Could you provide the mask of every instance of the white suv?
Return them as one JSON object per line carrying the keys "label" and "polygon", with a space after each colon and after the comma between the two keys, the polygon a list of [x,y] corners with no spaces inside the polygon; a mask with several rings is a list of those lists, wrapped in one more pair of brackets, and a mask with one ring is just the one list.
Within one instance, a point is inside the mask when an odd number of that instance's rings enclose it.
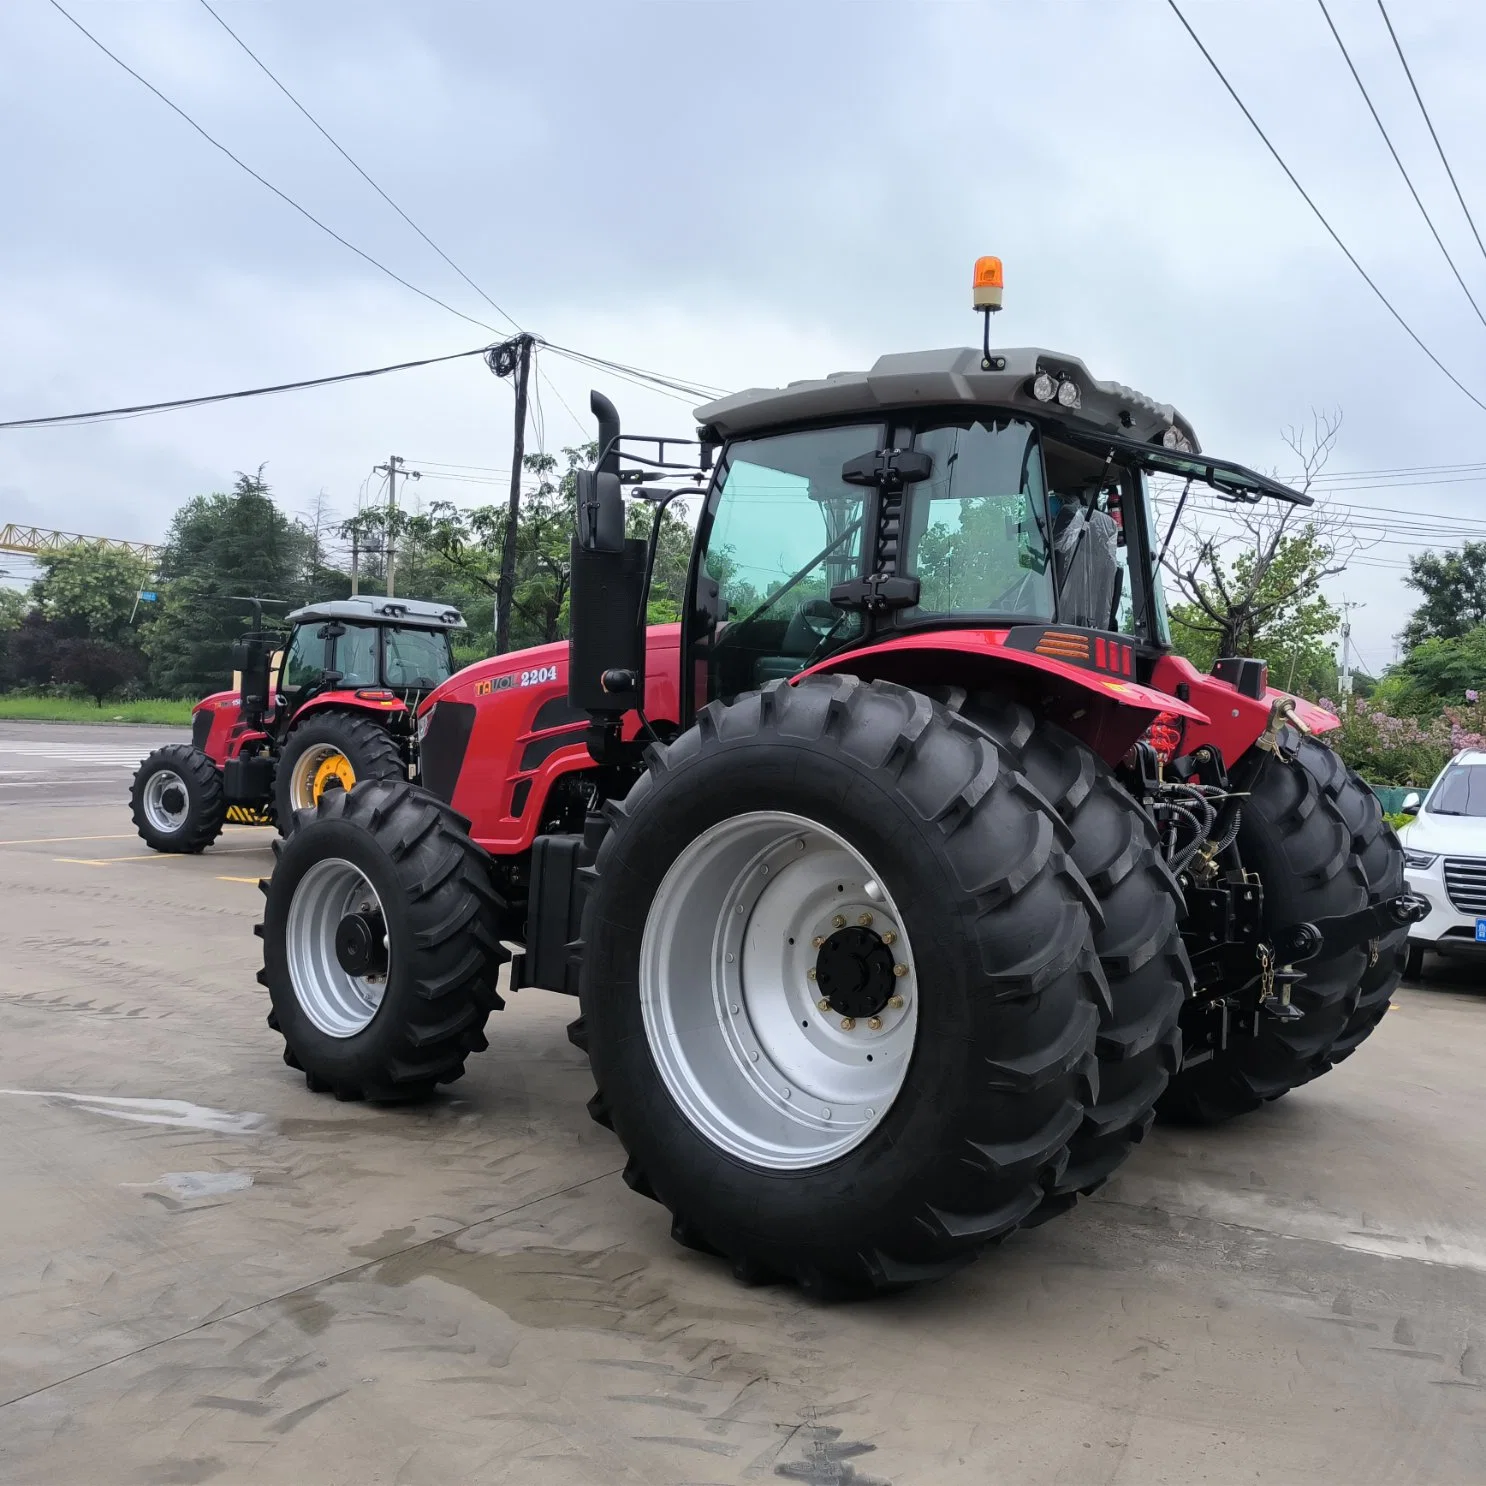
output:
{"label": "white suv", "polygon": [[1454,756],[1422,801],[1416,793],[1405,800],[1403,810],[1416,818],[1399,833],[1404,847],[1408,890],[1429,901],[1430,915],[1409,928],[1407,977],[1419,978],[1426,949],[1447,955],[1480,956],[1486,968],[1486,752],[1466,750]]}

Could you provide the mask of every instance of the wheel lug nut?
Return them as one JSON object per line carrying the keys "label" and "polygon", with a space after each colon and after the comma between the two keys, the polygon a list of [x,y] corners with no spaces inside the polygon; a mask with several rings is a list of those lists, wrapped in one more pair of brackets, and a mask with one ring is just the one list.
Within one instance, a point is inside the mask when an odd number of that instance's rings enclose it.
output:
{"label": "wheel lug nut", "polygon": [[903,963],[894,964],[893,972],[895,977],[901,978],[905,976],[909,973],[909,967]]}
{"label": "wheel lug nut", "polygon": [[905,1003],[903,997],[895,995],[889,998],[887,1005],[889,1009],[898,1010],[902,1009]]}
{"label": "wheel lug nut", "polygon": [[869,912],[865,912],[859,915],[857,922],[859,926],[868,927],[873,923],[873,915]]}
{"label": "wheel lug nut", "polygon": [[875,1031],[881,1030],[883,1024],[879,1016],[873,1016],[868,1019],[868,1029]]}
{"label": "wheel lug nut", "polygon": [[889,946],[893,944],[898,940],[895,931],[889,930],[882,935],[882,940],[884,944]]}
{"label": "wheel lug nut", "polygon": [[844,1017],[841,1021],[840,1026],[843,1031],[849,1031],[854,1030],[856,1023],[854,1018],[850,1017]]}
{"label": "wheel lug nut", "polygon": [[817,1009],[822,1012],[827,1012],[831,1009],[829,1000],[825,998],[820,998],[817,1002]]}
{"label": "wheel lug nut", "polygon": [[815,936],[811,942],[812,948],[819,949],[824,945],[825,941],[824,936]]}
{"label": "wheel lug nut", "polygon": [[842,915],[838,914],[833,916],[832,921],[833,928],[840,929],[846,925],[846,918]]}
{"label": "wheel lug nut", "polygon": [[817,971],[815,967],[810,967],[807,971],[807,978],[813,982],[817,980]]}

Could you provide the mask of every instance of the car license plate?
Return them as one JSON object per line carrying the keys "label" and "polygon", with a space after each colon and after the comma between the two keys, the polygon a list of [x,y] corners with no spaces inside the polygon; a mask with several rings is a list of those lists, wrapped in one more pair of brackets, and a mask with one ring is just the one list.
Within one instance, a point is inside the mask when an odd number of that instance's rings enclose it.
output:
{"label": "car license plate", "polygon": [[1486,943],[1486,918],[1478,918],[1476,922],[1476,941]]}

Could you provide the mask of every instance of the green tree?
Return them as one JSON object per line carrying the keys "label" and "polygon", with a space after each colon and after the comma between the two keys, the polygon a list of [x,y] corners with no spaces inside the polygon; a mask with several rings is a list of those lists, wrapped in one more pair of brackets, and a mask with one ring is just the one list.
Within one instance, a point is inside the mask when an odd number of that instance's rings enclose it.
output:
{"label": "green tree", "polygon": [[26,595],[19,590],[0,585],[0,633],[9,631],[19,628],[30,606]]}
{"label": "green tree", "polygon": [[1460,550],[1438,555],[1432,552],[1409,556],[1410,574],[1404,580],[1423,600],[1411,617],[1401,637],[1410,648],[1428,639],[1459,639],[1486,623],[1486,542],[1466,542]]}
{"label": "green tree", "polygon": [[1329,690],[1336,682],[1336,665],[1329,641],[1341,616],[1320,590],[1322,580],[1337,570],[1335,548],[1313,523],[1306,523],[1269,546],[1244,549],[1229,561],[1215,553],[1203,557],[1207,572],[1184,586],[1199,597],[1172,607],[1171,620],[1174,644],[1199,669],[1208,670],[1221,655],[1253,656],[1267,661],[1275,686],[1315,692]]}
{"label": "green tree", "polygon": [[169,693],[192,695],[226,686],[231,674],[231,643],[245,631],[254,616],[250,597],[265,600],[265,618],[282,614],[301,599],[311,540],[305,529],[276,506],[260,469],[256,475],[239,474],[232,491],[195,497],[176,512],[158,559],[162,598],[142,632],[142,645],[150,658],[155,685]]}
{"label": "green tree", "polygon": [[1467,693],[1486,694],[1486,625],[1481,625],[1459,636],[1426,638],[1414,646],[1401,663],[1389,673],[1389,693],[1401,697],[1409,711],[1431,710],[1443,703],[1468,701]]}
{"label": "green tree", "polygon": [[38,612],[55,627],[59,636],[117,644],[129,638],[131,619],[138,607],[138,595],[151,581],[150,565],[142,559],[121,551],[77,546],[67,550],[43,554],[38,560],[43,572],[32,586],[31,595]]}

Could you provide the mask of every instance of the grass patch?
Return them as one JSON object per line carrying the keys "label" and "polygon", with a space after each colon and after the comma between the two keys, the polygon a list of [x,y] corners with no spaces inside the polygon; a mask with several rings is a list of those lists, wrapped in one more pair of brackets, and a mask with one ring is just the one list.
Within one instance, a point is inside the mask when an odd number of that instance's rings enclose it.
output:
{"label": "grass patch", "polygon": [[0,696],[0,721],[9,720],[80,723],[130,723],[190,726],[192,701],[161,698],[105,702],[101,708],[86,699],[36,696]]}

